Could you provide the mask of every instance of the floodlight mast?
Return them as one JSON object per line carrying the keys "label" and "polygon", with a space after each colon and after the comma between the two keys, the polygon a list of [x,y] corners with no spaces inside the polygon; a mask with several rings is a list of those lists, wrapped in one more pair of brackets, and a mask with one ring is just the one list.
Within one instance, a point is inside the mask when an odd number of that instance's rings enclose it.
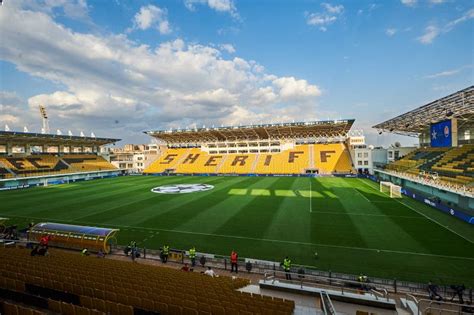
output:
{"label": "floodlight mast", "polygon": [[45,106],[41,105],[39,105],[40,114],[42,118],[42,124],[43,128],[42,129],[42,133],[47,134],[50,132],[49,125],[48,117]]}

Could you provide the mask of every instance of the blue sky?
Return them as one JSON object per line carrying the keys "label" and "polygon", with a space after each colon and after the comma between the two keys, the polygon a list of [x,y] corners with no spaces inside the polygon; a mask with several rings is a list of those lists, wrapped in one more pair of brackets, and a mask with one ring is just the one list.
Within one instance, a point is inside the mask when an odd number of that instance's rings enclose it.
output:
{"label": "blue sky", "polygon": [[397,140],[405,144],[413,144],[413,139],[387,135],[379,136],[370,126],[473,84],[474,80],[474,4],[470,1],[439,0],[365,1],[284,1],[180,0],[167,1],[5,0],[0,10],[0,123],[21,131],[26,124],[30,131],[40,131],[38,104],[47,105],[52,129],[71,130],[75,134],[93,132],[97,135],[123,138],[125,142],[146,142],[150,140],[140,131],[152,129],[321,119],[356,118],[356,129],[363,129],[370,144],[387,145]]}

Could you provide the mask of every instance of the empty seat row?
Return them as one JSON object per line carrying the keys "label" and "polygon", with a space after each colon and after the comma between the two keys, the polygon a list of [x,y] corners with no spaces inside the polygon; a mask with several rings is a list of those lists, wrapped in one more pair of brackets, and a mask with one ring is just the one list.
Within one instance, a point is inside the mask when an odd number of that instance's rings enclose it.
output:
{"label": "empty seat row", "polygon": [[167,309],[169,314],[193,314],[197,313],[242,314],[291,314],[294,308],[294,302],[242,293],[235,290],[248,284],[248,280],[239,278],[235,279],[227,277],[212,278],[198,273],[184,273],[178,270],[108,259],[98,259],[94,257],[85,257],[52,249],[49,257],[31,257],[28,250],[4,248],[0,250],[0,259],[15,261],[15,264],[0,264],[0,285],[21,291],[25,289],[25,283],[70,293],[80,297],[82,307],[110,313],[117,313],[117,307],[122,307],[119,313],[133,312],[133,308],[165,313]]}
{"label": "empty seat row", "polygon": [[24,305],[19,305],[5,301],[1,303],[2,309],[3,307],[3,312],[0,312],[0,314],[9,315],[44,315],[47,313],[38,310],[23,306]]}

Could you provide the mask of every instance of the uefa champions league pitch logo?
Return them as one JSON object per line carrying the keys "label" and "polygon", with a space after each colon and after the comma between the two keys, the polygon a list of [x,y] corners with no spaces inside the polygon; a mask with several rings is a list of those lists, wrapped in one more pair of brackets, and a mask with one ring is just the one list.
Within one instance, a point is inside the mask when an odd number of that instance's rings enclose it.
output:
{"label": "uefa champions league pitch logo", "polygon": [[169,194],[180,194],[198,192],[207,191],[213,189],[214,187],[213,185],[201,184],[179,184],[175,185],[168,185],[156,187],[150,190],[154,193]]}

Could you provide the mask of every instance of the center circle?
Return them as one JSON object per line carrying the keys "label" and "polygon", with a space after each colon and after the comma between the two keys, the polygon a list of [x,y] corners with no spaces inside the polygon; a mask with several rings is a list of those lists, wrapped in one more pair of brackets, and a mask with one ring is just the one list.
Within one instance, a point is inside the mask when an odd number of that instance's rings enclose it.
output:
{"label": "center circle", "polygon": [[155,193],[166,194],[181,194],[206,191],[213,189],[214,187],[213,185],[201,184],[177,184],[175,185],[169,185],[159,186],[151,189],[151,192]]}

